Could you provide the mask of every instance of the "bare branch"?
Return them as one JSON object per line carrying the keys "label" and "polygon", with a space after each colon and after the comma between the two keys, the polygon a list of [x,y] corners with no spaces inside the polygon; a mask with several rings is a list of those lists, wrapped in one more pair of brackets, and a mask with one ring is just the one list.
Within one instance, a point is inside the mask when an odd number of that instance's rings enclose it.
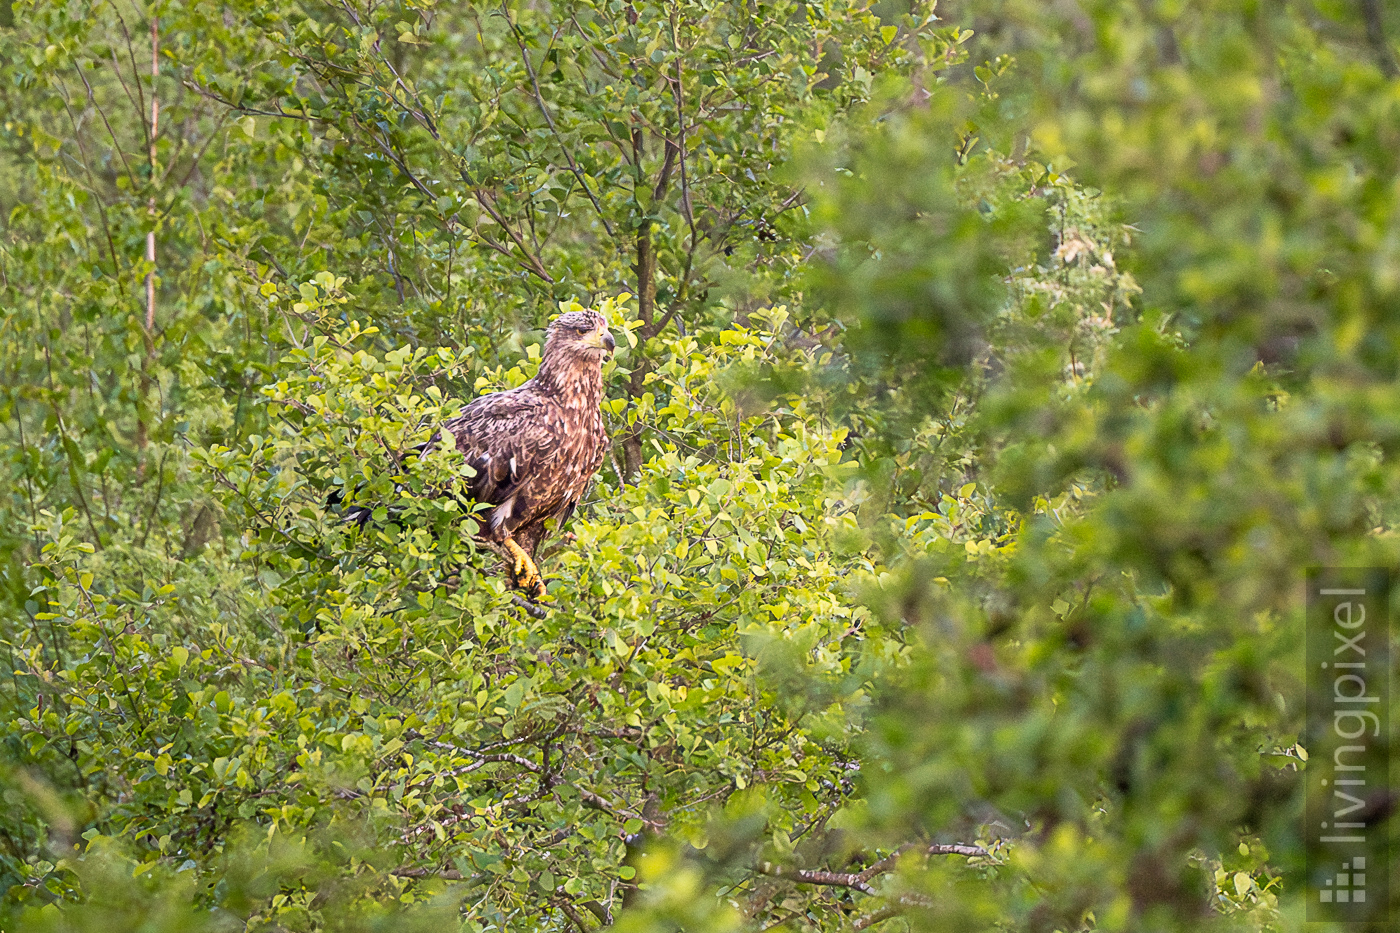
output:
{"label": "bare branch", "polygon": [[103,109],[97,104],[92,86],[83,72],[80,64],[74,61],[74,68],[86,90],[86,95],[89,103],[97,112],[108,132],[117,153],[126,171],[133,188],[137,187],[137,182],[125,153]]}
{"label": "bare branch", "polygon": [[870,894],[876,893],[869,883],[872,879],[893,869],[901,857],[912,851],[919,851],[926,855],[959,855],[967,857],[990,857],[990,852],[980,845],[946,844],[925,845],[911,843],[900,847],[892,854],[874,863],[859,873],[846,873],[817,870],[798,869],[766,862],[759,863],[755,869],[762,874],[799,883],[844,887]]}
{"label": "bare branch", "polygon": [[858,874],[813,870],[797,869],[766,862],[760,862],[755,869],[761,874],[781,879],[794,881],[800,883],[844,887],[860,891],[867,894],[876,894],[875,890]]}
{"label": "bare branch", "polygon": [[248,115],[278,117],[296,119],[308,122],[316,122],[314,118],[302,113],[295,113],[287,111],[279,106],[275,109],[263,109],[235,103],[213,92],[193,81],[187,79],[182,82],[185,87],[208,99],[220,104],[234,111]]}
{"label": "bare branch", "polygon": [[585,176],[579,168],[569,148],[565,144],[545,103],[539,83],[537,74],[531,62],[523,35],[516,24],[510,16],[508,7],[502,1],[502,12],[511,29],[532,84],[534,99],[549,128],[560,148],[571,170],[594,206],[605,229],[610,237],[616,236],[598,199],[589,186]]}
{"label": "bare branch", "polygon": [[[484,190],[472,185],[471,189],[477,200],[496,223],[504,229],[524,255],[529,262],[520,264],[552,285],[555,281],[544,268],[539,258],[528,249],[520,236],[505,220],[494,203],[489,198]],[[513,255],[506,248],[488,241],[488,245],[492,245],[507,256]],[[470,186],[465,170],[459,168],[459,173]],[[519,262],[519,258],[512,256]]]}
{"label": "bare branch", "polygon": [[521,756],[512,753],[482,754],[466,749],[459,749],[462,753],[483,763],[512,763],[533,773],[539,774],[542,770],[540,766]]}
{"label": "bare branch", "polygon": [[660,202],[665,196],[668,190],[672,174],[676,165],[679,149],[676,143],[663,136],[665,143],[665,149],[663,163],[653,194],[653,203]]}
{"label": "bare branch", "polygon": [[63,92],[60,97],[74,130],[74,139],[82,159],[82,166],[89,182],[88,190],[92,193],[112,261],[114,277],[120,275],[120,265],[107,218],[106,207],[99,193],[96,180],[92,171],[83,141],[78,122],[70,104],[66,87],[60,83]]}
{"label": "bare branch", "polygon": [[586,807],[607,813],[620,820],[636,819],[642,822],[647,830],[659,833],[665,829],[665,822],[657,820],[649,819],[643,815],[614,805],[598,794],[573,784],[578,792],[583,803]]}
{"label": "bare branch", "polygon": [[134,56],[134,48],[130,31],[115,2],[110,4],[122,31],[133,73],[133,82],[135,86],[137,95],[137,114],[142,126],[143,134],[148,145],[152,144],[152,129],[146,121],[144,93],[139,78],[139,68]]}
{"label": "bare branch", "polygon": [[863,930],[879,922],[896,916],[902,912],[900,905],[887,905],[872,913],[859,918],[853,923],[853,929],[857,931]]}
{"label": "bare branch", "polygon": [[579,932],[580,933],[590,933],[588,926],[584,923],[583,919],[571,902],[559,898],[556,902],[560,909]]}
{"label": "bare branch", "polygon": [[[192,160],[189,168],[177,184],[176,188],[184,188],[198,167],[209,147],[214,141],[223,128],[228,118],[227,112],[220,115],[216,125]],[[163,184],[169,181],[175,170],[175,161],[174,159],[162,180]],[[173,203],[160,213],[160,220],[167,218],[175,207]]]}

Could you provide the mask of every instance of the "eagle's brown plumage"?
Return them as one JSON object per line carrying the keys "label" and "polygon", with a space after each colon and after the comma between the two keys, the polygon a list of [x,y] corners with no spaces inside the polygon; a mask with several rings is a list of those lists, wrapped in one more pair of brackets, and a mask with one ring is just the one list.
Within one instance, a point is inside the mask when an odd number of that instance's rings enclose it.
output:
{"label": "eagle's brown plumage", "polygon": [[559,316],[549,326],[537,376],[514,389],[485,395],[465,406],[460,414],[441,425],[455,437],[456,448],[476,471],[466,489],[471,498],[492,507],[477,514],[483,540],[506,554],[515,584],[536,596],[545,591],[532,557],[546,534],[546,521],[555,520],[555,530],[562,529],[601,463],[609,444],[600,411],[603,361],[616,347],[602,315],[589,311],[570,311]]}

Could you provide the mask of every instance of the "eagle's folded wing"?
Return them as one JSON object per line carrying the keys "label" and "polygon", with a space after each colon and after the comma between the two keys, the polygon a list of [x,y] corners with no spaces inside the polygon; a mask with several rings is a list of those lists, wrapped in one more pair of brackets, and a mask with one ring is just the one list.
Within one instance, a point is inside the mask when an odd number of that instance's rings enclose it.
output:
{"label": "eagle's folded wing", "polygon": [[558,444],[548,428],[547,401],[531,393],[515,390],[483,396],[465,407],[460,415],[443,423],[443,427],[453,435],[457,449],[477,474],[467,482],[471,497],[479,502],[495,505],[490,523],[493,530],[510,519],[517,510],[518,500],[521,495],[537,496],[542,490],[536,489],[540,478],[549,476],[549,461]]}

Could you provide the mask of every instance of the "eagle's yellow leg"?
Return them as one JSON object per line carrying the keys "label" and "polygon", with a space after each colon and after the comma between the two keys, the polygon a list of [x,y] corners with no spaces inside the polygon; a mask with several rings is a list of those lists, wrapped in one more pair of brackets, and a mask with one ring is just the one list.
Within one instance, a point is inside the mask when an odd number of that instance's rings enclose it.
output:
{"label": "eagle's yellow leg", "polygon": [[503,544],[512,561],[511,576],[516,586],[534,597],[544,596],[546,591],[537,567],[528,553],[512,538],[507,538]]}

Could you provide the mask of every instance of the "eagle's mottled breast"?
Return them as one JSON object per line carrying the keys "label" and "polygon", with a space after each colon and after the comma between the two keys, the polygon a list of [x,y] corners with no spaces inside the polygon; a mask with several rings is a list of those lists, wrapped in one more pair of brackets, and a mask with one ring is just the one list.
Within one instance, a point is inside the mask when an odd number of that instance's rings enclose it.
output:
{"label": "eagle's mottled breast", "polygon": [[529,515],[522,517],[522,525],[536,518],[550,517],[576,503],[583,493],[589,480],[601,464],[608,442],[600,407],[602,392],[601,373],[570,372],[568,379],[558,386],[540,386],[552,404],[548,423],[554,451],[543,473],[552,476],[552,481],[540,483],[533,495]]}

